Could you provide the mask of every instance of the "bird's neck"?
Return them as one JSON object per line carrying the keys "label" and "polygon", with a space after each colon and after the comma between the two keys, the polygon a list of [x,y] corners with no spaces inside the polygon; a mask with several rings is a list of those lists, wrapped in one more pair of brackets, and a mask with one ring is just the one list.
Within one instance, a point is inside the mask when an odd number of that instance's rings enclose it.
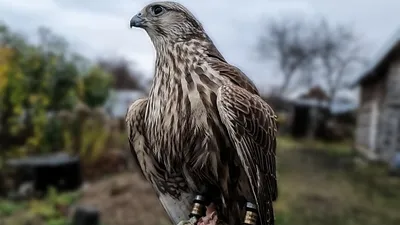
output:
{"label": "bird's neck", "polygon": [[158,95],[161,93],[164,95],[171,96],[181,82],[189,72],[192,69],[205,60],[207,47],[206,47],[207,43],[196,40],[189,40],[191,41],[167,43],[156,46],[156,52],[155,73],[151,90],[150,91],[150,95]]}
{"label": "bird's neck", "polygon": [[[160,143],[170,143],[171,137],[164,140],[159,133],[166,133],[175,134],[181,129],[189,129],[184,127],[189,117],[192,108],[191,104],[188,104],[189,98],[189,89],[193,82],[189,84],[188,80],[191,78],[189,71],[193,70],[195,65],[201,63],[202,57],[201,43],[173,43],[173,44],[156,47],[156,52],[155,73],[149,95],[147,107],[146,120],[153,129],[149,129],[148,137],[159,137],[159,139],[153,141]],[[160,160],[164,160],[164,164],[173,164],[176,159],[180,159],[179,153],[176,149],[182,148],[178,146],[172,146],[165,149],[154,147],[154,153]],[[194,45],[200,45],[196,48]],[[173,128],[175,132],[171,131]],[[179,143],[183,145],[185,143]]]}

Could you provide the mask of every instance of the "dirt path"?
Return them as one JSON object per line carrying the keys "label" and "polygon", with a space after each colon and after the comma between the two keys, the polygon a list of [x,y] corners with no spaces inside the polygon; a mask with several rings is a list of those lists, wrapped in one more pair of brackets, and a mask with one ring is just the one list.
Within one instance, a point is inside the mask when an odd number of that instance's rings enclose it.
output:
{"label": "dirt path", "polygon": [[[275,204],[276,225],[290,225],[294,224],[301,225],[374,225],[378,224],[393,225],[400,224],[400,217],[398,213],[400,196],[398,191],[400,187],[400,181],[389,177],[378,169],[370,168],[349,168],[347,158],[328,154],[326,150],[278,150],[278,173],[279,193],[278,200]],[[102,212],[102,220],[105,225],[166,225],[170,224],[164,211],[150,185],[137,174],[128,172],[105,178],[86,188],[80,203],[97,207]]]}
{"label": "dirt path", "polygon": [[106,178],[84,188],[83,194],[83,198],[79,201],[79,205],[87,205],[97,207],[101,212],[101,221],[106,225],[137,225],[141,224],[146,225],[168,225],[170,223],[163,209],[150,185],[137,174],[130,172],[126,172],[121,174]]}

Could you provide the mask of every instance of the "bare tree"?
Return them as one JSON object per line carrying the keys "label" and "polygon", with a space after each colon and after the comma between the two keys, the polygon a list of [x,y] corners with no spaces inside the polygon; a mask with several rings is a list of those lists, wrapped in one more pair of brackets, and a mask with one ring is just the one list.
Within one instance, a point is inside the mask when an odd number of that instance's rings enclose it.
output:
{"label": "bare tree", "polygon": [[279,94],[283,96],[289,88],[292,90],[291,84],[295,83],[297,87],[310,87],[316,82],[327,89],[327,93],[331,100],[331,105],[339,90],[340,91],[349,87],[349,82],[353,80],[356,69],[363,65],[365,61],[362,56],[362,48],[359,39],[353,30],[343,25],[331,25],[323,18],[310,21],[300,18],[286,17],[280,20],[273,20],[266,25],[258,40],[257,49],[262,59],[275,61],[282,73],[283,81]]}
{"label": "bare tree", "polygon": [[296,73],[300,71],[305,64],[309,61],[313,51],[308,40],[307,34],[305,30],[309,29],[308,24],[300,20],[294,20],[291,18],[284,18],[279,20],[272,20],[266,24],[257,43],[257,51],[262,60],[271,60],[275,61],[283,76],[283,83],[277,91],[276,95],[284,95],[293,80]]}
{"label": "bare tree", "polygon": [[313,63],[317,65],[318,77],[325,85],[332,104],[336,97],[338,92],[349,88],[350,84],[354,79],[354,76],[357,70],[366,65],[366,60],[362,55],[362,50],[363,50],[360,39],[351,28],[343,25],[338,25],[334,26],[329,24],[325,19],[322,19],[315,30],[319,34],[314,37],[313,42],[317,51]]}
{"label": "bare tree", "polygon": [[98,59],[98,63],[101,68],[113,75],[114,81],[113,88],[120,90],[133,90],[146,91],[145,84],[141,83],[141,80],[143,80],[143,77],[141,73],[132,69],[133,68],[129,66],[133,63],[131,63],[126,60],[122,58],[115,59]]}

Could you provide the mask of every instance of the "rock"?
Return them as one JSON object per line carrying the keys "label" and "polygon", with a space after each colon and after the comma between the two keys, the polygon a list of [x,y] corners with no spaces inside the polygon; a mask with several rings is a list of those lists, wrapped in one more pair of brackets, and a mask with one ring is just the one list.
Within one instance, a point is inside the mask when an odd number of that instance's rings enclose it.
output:
{"label": "rock", "polygon": [[96,208],[87,206],[78,206],[75,211],[72,225],[99,225],[100,223],[100,214],[98,210]]}
{"label": "rock", "polygon": [[27,199],[28,198],[33,197],[34,193],[34,186],[33,182],[31,182],[27,181],[20,185],[18,189],[18,195],[23,198]]}

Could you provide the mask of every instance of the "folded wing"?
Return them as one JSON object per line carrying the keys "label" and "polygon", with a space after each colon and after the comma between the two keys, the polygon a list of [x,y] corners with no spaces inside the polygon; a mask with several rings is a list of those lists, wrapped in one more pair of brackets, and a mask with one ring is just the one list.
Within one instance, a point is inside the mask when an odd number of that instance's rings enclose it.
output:
{"label": "folded wing", "polygon": [[188,193],[186,185],[183,179],[179,174],[175,176],[172,175],[166,176],[162,166],[158,164],[148,146],[147,141],[144,135],[146,127],[144,116],[147,99],[139,99],[130,106],[126,115],[126,123],[130,147],[134,160],[140,168],[140,170],[143,175],[152,185],[162,205],[173,223],[176,224],[183,220],[186,220],[190,212],[194,195],[190,193]]}
{"label": "folded wing", "polygon": [[276,162],[275,156],[276,152],[276,140],[277,128],[276,121],[277,117],[270,106],[262,100],[260,96],[253,94],[238,86],[234,85],[227,85],[219,88],[217,96],[217,106],[221,119],[228,131],[231,141],[234,143],[235,149],[249,180],[252,193],[259,211],[259,218],[262,225],[270,224],[274,224],[274,216],[272,203],[277,197]]}

